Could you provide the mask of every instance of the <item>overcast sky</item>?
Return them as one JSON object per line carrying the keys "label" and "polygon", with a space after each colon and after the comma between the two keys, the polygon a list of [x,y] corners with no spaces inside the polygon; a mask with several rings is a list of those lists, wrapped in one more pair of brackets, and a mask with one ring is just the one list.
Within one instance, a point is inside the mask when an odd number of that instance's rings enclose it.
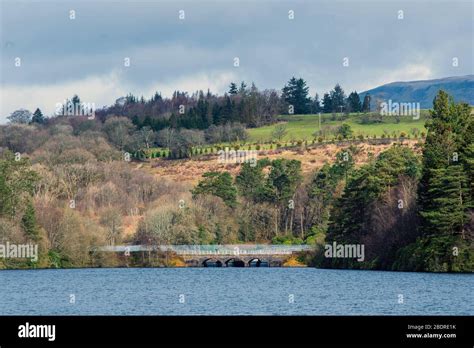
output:
{"label": "overcast sky", "polygon": [[[197,1],[18,1],[0,0],[1,19],[0,124],[13,111],[19,108],[33,110],[38,106],[47,114],[53,113],[55,104],[77,93],[84,102],[95,103],[97,107],[113,104],[118,97],[131,93],[150,97],[155,90],[168,97],[176,89],[192,92],[201,89],[223,94],[231,81],[255,82],[259,89],[271,88],[280,89],[291,76],[303,77],[308,83],[312,95],[317,92],[321,95],[339,82],[346,92],[353,90],[363,91],[388,82],[439,78],[473,73],[473,4],[471,0],[428,1],[422,0],[396,1]],[[458,58],[459,66],[452,67],[453,56]],[[179,10],[184,10],[185,20],[179,20]],[[234,57],[239,57],[240,67],[234,67]],[[123,65],[127,56],[131,61],[129,68]],[[15,67],[16,57],[21,58],[21,66]],[[343,66],[344,57],[349,58],[349,66]],[[75,10],[75,19],[70,19],[70,10]],[[294,19],[289,19],[289,10],[294,11]],[[400,9],[404,18],[398,19]]]}

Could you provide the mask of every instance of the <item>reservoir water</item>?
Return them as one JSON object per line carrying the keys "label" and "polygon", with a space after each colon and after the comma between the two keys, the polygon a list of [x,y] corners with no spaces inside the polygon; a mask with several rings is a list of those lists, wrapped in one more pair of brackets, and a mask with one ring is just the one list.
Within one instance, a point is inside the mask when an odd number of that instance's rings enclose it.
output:
{"label": "reservoir water", "polygon": [[474,315],[474,274],[441,274],[319,269],[309,268],[184,268],[126,269],[8,270],[0,271],[0,315]]}

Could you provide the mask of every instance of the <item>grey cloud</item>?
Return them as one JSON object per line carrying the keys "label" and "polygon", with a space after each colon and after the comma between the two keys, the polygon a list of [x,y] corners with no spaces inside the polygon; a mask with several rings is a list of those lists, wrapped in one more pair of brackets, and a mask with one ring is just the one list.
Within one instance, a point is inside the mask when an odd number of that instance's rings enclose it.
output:
{"label": "grey cloud", "polygon": [[[49,1],[1,2],[1,87],[42,86],[78,81],[90,77],[106,75],[119,70],[122,87],[136,90],[140,85],[146,90],[160,82],[170,85],[173,81],[202,73],[230,71],[239,78],[255,82],[260,88],[280,88],[293,75],[305,77],[314,92],[322,93],[339,81],[347,90],[362,89],[371,83],[386,82],[414,66],[427,67],[421,70],[433,77],[473,74],[472,25],[472,2],[466,1],[267,1],[140,1]],[[133,65],[127,70],[123,70],[123,57],[130,57]],[[241,65],[239,69],[232,68],[232,59],[235,55],[241,59]],[[22,57],[23,64],[20,69],[13,67],[14,57]],[[451,64],[452,57],[458,57],[461,64],[454,70]],[[350,57],[350,66],[346,68],[342,66],[342,57]],[[186,21],[178,21],[178,12],[185,9]],[[76,10],[76,20],[69,20],[69,9]],[[404,10],[404,20],[397,20],[397,10]],[[290,9],[295,11],[295,20],[289,20],[287,14]],[[415,78],[418,70],[411,68]],[[111,103],[118,96],[110,96]],[[18,106],[7,105],[7,109]]]}

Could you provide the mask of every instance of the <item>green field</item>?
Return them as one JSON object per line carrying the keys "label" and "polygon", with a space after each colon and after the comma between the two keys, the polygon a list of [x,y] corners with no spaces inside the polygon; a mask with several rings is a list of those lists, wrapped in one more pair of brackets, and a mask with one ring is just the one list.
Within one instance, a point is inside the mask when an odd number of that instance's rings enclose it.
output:
{"label": "green field", "polygon": [[[302,143],[306,145],[321,141],[326,142],[330,142],[336,140],[338,136],[337,129],[344,123],[349,124],[353,132],[352,139],[358,139],[361,135],[365,138],[398,138],[403,131],[408,138],[421,137],[426,131],[424,126],[428,115],[428,110],[421,110],[421,115],[419,119],[414,121],[412,117],[401,117],[398,123],[395,117],[383,117],[382,122],[365,124],[362,122],[363,114],[336,115],[330,114],[321,114],[321,128],[324,134],[315,136],[320,129],[319,122],[319,115],[303,115],[279,116],[280,122],[272,125],[256,128],[248,129],[249,137],[246,141],[231,143],[210,144],[193,147],[193,155],[209,154],[215,153],[220,149],[227,147],[231,149],[252,150],[267,150],[276,148],[276,142],[280,146],[300,146]],[[153,155],[156,157],[167,157],[169,153],[168,149],[156,147],[147,151],[145,156],[149,158]],[[284,124],[286,128],[287,133],[279,142],[272,134],[278,124]]]}
{"label": "green field", "polygon": [[[321,114],[321,129],[328,126],[336,128],[344,123],[350,124],[355,136],[359,135],[368,136],[371,138],[375,135],[380,138],[382,134],[391,135],[395,132],[399,135],[401,131],[410,136],[414,128],[418,129],[419,133],[427,131],[424,126],[428,112],[426,110],[422,110],[420,119],[414,120],[410,117],[401,117],[400,123],[396,123],[395,117],[384,117],[382,123],[364,124],[361,123],[362,114],[351,114],[344,120],[331,120],[335,117],[330,114]],[[319,131],[319,115],[293,115],[291,116],[281,116],[280,118],[286,125],[287,134],[283,139],[284,141],[299,140],[312,140],[315,132]],[[248,142],[264,142],[272,140],[272,134],[277,124],[272,125],[248,130],[250,136]],[[338,119],[343,115],[337,115]]]}

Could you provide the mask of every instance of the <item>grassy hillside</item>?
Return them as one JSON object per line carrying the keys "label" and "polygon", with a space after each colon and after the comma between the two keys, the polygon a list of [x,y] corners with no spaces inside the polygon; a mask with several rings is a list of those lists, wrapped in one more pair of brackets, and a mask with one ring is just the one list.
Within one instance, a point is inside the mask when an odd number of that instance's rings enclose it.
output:
{"label": "grassy hillside", "polygon": [[[414,120],[410,117],[402,117],[400,123],[396,123],[395,117],[384,117],[382,123],[362,124],[361,122],[363,114],[351,114],[344,120],[339,119],[340,115],[335,116],[340,120],[331,120],[334,118],[332,114],[321,114],[321,128],[333,127],[337,127],[345,123],[349,124],[356,136],[360,134],[371,137],[375,136],[380,137],[384,134],[390,135],[394,132],[398,133],[405,132],[408,136],[415,127],[421,132],[426,132],[424,125],[428,111],[422,110],[420,119]],[[293,115],[291,116],[281,116],[280,119],[287,124],[287,135],[282,139],[286,141],[295,140],[310,140],[314,138],[313,134],[320,130],[319,125],[319,115]],[[277,125],[272,125],[249,130],[250,137],[249,142],[268,141],[272,139],[272,133]]]}
{"label": "grassy hillside", "polygon": [[[419,138],[427,132],[424,126],[429,114],[429,110],[421,110],[419,119],[415,120],[411,117],[402,117],[398,120],[391,116],[383,116],[381,122],[373,123],[364,123],[364,119],[369,115],[357,113],[347,115],[337,114],[321,114],[321,127],[319,123],[319,115],[279,115],[280,122],[267,126],[247,129],[250,137],[245,141],[233,143],[204,144],[200,146],[194,146],[195,155],[216,153],[219,149],[227,147],[232,148],[238,147],[242,150],[269,150],[276,149],[276,142],[285,147],[292,146],[299,146],[303,144],[313,144],[322,134],[322,142],[331,142],[338,137],[337,129],[343,124],[347,124],[351,127],[353,139],[359,139],[360,135],[369,139],[386,137],[386,138],[396,139],[404,132],[406,137],[414,139]],[[165,148],[155,147],[145,152],[147,157],[168,157],[169,150]],[[273,133],[276,127],[283,124],[286,128],[286,134],[282,139],[278,140]],[[378,117],[374,114],[369,117]],[[323,134],[319,133],[321,129]]]}

